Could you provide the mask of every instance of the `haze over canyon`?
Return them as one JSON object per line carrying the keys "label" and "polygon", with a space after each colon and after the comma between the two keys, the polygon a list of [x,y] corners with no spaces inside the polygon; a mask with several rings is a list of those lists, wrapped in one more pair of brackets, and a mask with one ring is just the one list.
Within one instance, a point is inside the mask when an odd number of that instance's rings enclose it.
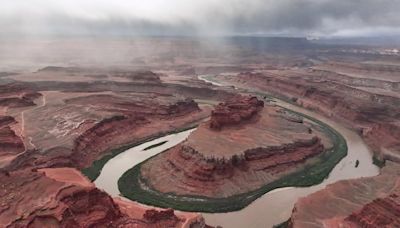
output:
{"label": "haze over canyon", "polygon": [[185,1],[92,1],[4,0],[0,8],[0,192],[0,227],[149,227],[176,227],[195,228],[218,227],[295,227],[313,228],[400,227],[400,15],[400,2],[388,0],[380,1],[283,0]]}

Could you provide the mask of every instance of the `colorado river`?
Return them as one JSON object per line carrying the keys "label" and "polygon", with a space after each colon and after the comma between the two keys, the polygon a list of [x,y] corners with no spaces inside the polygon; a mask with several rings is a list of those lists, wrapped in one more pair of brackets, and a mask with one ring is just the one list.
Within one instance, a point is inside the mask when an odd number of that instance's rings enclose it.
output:
{"label": "colorado river", "polygon": [[[236,212],[208,214],[209,213],[202,213],[208,225],[220,225],[227,228],[258,227],[271,227],[284,221],[289,218],[294,205],[298,198],[308,195],[323,188],[328,184],[341,180],[361,177],[374,176],[379,174],[379,170],[372,162],[372,154],[361,138],[354,132],[337,123],[322,116],[299,107],[280,101],[276,102],[281,106],[302,113],[322,121],[341,133],[347,142],[348,150],[347,156],[338,163],[327,178],[321,184],[310,187],[302,188],[284,188],[278,189],[268,192],[245,208]],[[108,161],[103,168],[100,175],[95,182],[96,186],[113,196],[119,196],[118,183],[118,179],[129,169],[147,159],[185,140],[194,129],[179,133],[168,135],[140,145],[127,150]],[[144,149],[167,140],[167,142],[159,146],[144,151]],[[355,167],[356,160],[359,160],[359,167]],[[204,80],[220,86],[221,84],[217,84],[202,78]]]}

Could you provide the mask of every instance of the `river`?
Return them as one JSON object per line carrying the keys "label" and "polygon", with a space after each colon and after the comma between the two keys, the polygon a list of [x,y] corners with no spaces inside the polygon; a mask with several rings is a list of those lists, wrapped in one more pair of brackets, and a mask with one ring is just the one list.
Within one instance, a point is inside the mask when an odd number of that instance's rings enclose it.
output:
{"label": "river", "polygon": [[[315,113],[294,105],[276,99],[277,104],[281,106],[307,115],[326,123],[333,128],[343,136],[347,142],[348,150],[347,156],[338,163],[327,178],[321,184],[309,187],[301,188],[296,187],[276,189],[265,194],[243,209],[239,211],[226,213],[203,213],[206,223],[214,226],[218,225],[229,228],[246,228],[271,227],[276,224],[283,222],[289,218],[295,202],[300,198],[308,195],[323,188],[328,184],[341,180],[363,177],[374,176],[379,174],[379,169],[372,162],[372,153],[358,134],[334,121]],[[145,160],[185,140],[194,129],[179,133],[168,135],[140,145],[127,150],[108,161],[102,170],[100,176],[96,179],[95,183],[97,187],[104,190],[112,196],[119,196],[119,191],[117,182],[124,172]],[[146,150],[143,149],[159,143],[167,141],[167,142],[157,147]],[[223,84],[213,82],[203,78],[201,79],[219,86]],[[355,167],[356,160],[359,160],[359,167]]]}
{"label": "river", "polygon": [[[144,143],[129,149],[124,152],[119,154],[113,158],[108,161],[104,166],[99,176],[94,182],[96,186],[100,189],[102,189],[112,196],[119,196],[120,194],[118,187],[118,179],[127,171],[134,166],[157,154],[170,148],[178,144],[186,139],[194,129],[190,129],[192,130],[188,130],[158,138],[154,140]],[[166,143],[156,147],[149,149],[145,149],[151,146],[161,143],[166,141]]]}

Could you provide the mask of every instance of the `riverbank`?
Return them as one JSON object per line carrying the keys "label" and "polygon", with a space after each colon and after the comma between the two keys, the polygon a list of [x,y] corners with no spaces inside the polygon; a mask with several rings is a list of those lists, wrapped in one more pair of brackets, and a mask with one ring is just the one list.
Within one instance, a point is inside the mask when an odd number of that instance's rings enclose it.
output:
{"label": "riverbank", "polygon": [[144,139],[135,140],[131,143],[124,145],[121,146],[111,150],[105,155],[99,159],[93,162],[91,166],[80,170],[89,180],[93,182],[97,179],[106,163],[113,158],[129,149],[145,143],[170,134],[173,134],[189,130],[197,127],[198,125],[202,120],[199,120],[194,123],[190,124],[189,125],[179,129],[175,129],[170,131],[162,132],[153,135],[148,137],[142,138]]}

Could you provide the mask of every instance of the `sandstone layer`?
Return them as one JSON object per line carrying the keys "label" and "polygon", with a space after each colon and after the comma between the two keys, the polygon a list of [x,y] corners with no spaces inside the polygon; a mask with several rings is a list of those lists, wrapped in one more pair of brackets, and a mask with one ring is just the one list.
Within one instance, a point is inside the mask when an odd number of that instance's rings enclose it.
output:
{"label": "sandstone layer", "polygon": [[[7,81],[0,85],[0,177],[2,185],[0,201],[0,227],[189,227],[193,225],[200,227],[206,226],[200,215],[188,213],[177,213],[172,210],[162,210],[112,198],[89,182],[78,170],[92,165],[94,161],[111,154],[112,150],[128,144],[137,143],[147,139],[195,125],[211,114],[208,105],[198,105],[192,98],[203,99],[209,97],[208,88],[196,87],[192,89],[182,85],[166,84],[161,81],[159,75],[150,71],[124,71],[118,70],[102,71],[71,67],[52,67],[44,68],[33,73],[19,74],[8,74],[4,77],[12,77],[11,82]],[[230,96],[227,92],[222,92],[220,96]]]}
{"label": "sandstone layer", "polygon": [[23,172],[19,171],[0,174],[2,186],[0,193],[0,227],[26,227],[30,228],[41,227],[189,227],[193,225],[204,226],[204,222],[198,214],[175,214],[173,210],[162,210],[154,209],[130,202],[123,201],[119,199],[113,199],[105,193],[99,190],[76,170],[71,168],[57,168],[53,169],[47,169],[33,170],[29,172]]}
{"label": "sandstone layer", "polygon": [[400,192],[400,176],[398,164],[389,162],[379,176],[352,180],[341,181],[330,185],[326,188],[299,200],[296,204],[290,221],[291,227],[393,227],[397,227],[399,223],[399,216],[400,210],[398,196]]}
{"label": "sandstone layer", "polygon": [[[223,82],[253,91],[264,92],[321,113],[331,118],[338,120],[358,132],[373,151],[377,159],[399,162],[400,124],[399,120],[400,106],[398,67],[394,65],[385,65],[381,62],[373,63],[348,63],[333,61],[314,66],[308,69],[279,69],[254,72],[244,72],[235,76],[218,76],[219,82]],[[325,189],[300,200],[296,205],[291,218],[291,226],[296,227],[397,227],[399,222],[398,215],[398,175],[399,165],[388,162],[390,167],[385,167],[380,176],[339,182],[331,185]]]}
{"label": "sandstone layer", "polygon": [[218,130],[222,128],[223,126],[236,125],[246,120],[250,120],[254,116],[263,108],[264,104],[261,100],[260,102],[256,97],[250,97],[242,99],[238,98],[234,98],[230,101],[228,101],[215,107],[211,114],[210,128]]}
{"label": "sandstone layer", "polygon": [[[389,159],[395,161],[400,161],[399,141],[400,135],[400,108],[400,98],[392,95],[378,93],[375,91],[361,89],[357,87],[363,84],[369,88],[373,87],[389,88],[384,91],[396,90],[397,86],[389,84],[394,82],[387,82],[382,79],[373,79],[367,78],[370,73],[363,77],[357,77],[351,74],[342,76],[343,78],[338,77],[334,70],[321,72],[318,68],[310,70],[292,70],[270,71],[259,73],[244,72],[236,76],[225,77],[221,76],[220,79],[225,80],[234,85],[245,88],[250,88],[253,90],[265,91],[276,96],[289,100],[309,109],[319,112],[325,115],[338,120],[350,126],[362,135],[365,140],[380,159]],[[340,68],[335,70],[341,72]]]}

